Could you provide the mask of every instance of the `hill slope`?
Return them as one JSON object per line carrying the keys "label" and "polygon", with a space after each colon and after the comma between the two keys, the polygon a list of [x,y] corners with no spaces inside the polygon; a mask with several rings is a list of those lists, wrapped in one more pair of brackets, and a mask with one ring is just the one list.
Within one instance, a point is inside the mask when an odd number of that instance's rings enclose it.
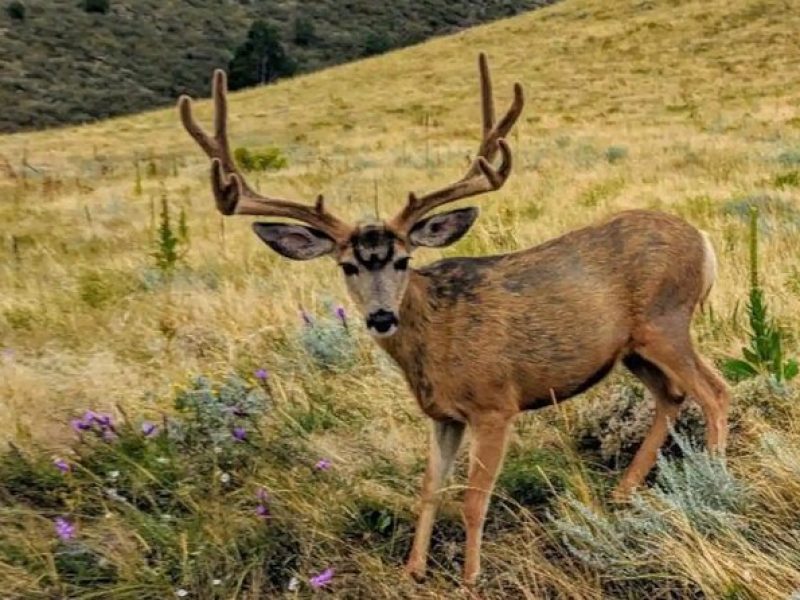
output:
{"label": "hill slope", "polygon": [[[310,576],[334,567],[331,598],[454,598],[462,555],[459,508],[463,461],[436,528],[429,581],[420,587],[402,576],[429,429],[398,372],[368,339],[331,261],[289,262],[264,247],[243,218],[220,218],[208,187],[208,161],[183,131],[172,108],[71,128],[0,136],[0,438],[20,449],[0,454],[0,589],[11,598],[67,597],[168,598],[183,588],[196,597],[296,597],[286,589],[295,576],[305,596]],[[524,85],[527,105],[513,136],[514,172],[502,191],[469,201],[482,209],[474,228],[451,249],[415,253],[414,266],[445,256],[497,253],[524,248],[627,208],[653,208],[679,215],[708,232],[718,255],[719,274],[706,310],[696,316],[693,332],[700,350],[713,362],[740,355],[748,339],[748,210],[760,208],[760,281],[771,312],[785,330],[785,356],[797,356],[800,337],[800,101],[800,15],[794,1],[700,0],[645,1],[567,0],[554,6],[380,56],[230,96],[230,127],[233,146],[278,148],[289,164],[278,171],[247,174],[254,187],[276,196],[309,200],[324,192],[330,209],[354,219],[366,213],[392,214],[412,191],[430,190],[461,175],[479,137],[476,51],[489,52],[499,106],[508,102],[515,79]],[[579,399],[521,417],[489,515],[481,595],[487,599],[722,598],[786,599],[800,588],[800,478],[800,390],[796,380],[779,384],[763,375],[734,385],[727,470],[697,453],[670,477],[632,509],[611,505],[607,495],[652,420],[641,386],[620,372]],[[188,452],[165,436],[142,437],[141,420],[188,419],[172,402],[198,373],[220,383],[230,371],[257,387],[268,370],[268,410],[249,415],[246,443],[229,442],[219,453],[203,429]],[[168,200],[174,224],[185,213],[189,241],[174,273],[160,272],[155,259],[162,199]],[[114,413],[124,444],[88,436],[79,445],[68,423],[88,408]],[[60,515],[77,524],[75,541],[57,541],[52,521]],[[688,408],[679,423],[693,439],[702,439],[702,416]],[[255,513],[259,487],[269,488],[271,521]],[[197,117],[210,125],[210,103],[198,102]],[[70,462],[73,471],[63,476],[52,462],[57,456]],[[348,329],[331,312],[341,302],[348,316]],[[313,468],[321,457],[333,462],[327,471]],[[305,326],[300,308],[315,320]]]}
{"label": "hill slope", "polygon": [[[488,2],[430,0],[422,3],[408,0],[385,3],[356,0],[344,3],[327,0],[303,4],[292,0],[261,0],[254,2],[111,0],[108,14],[87,13],[80,2],[53,2],[49,0],[25,0],[25,19],[13,19],[3,5],[0,15],[0,103],[5,108],[0,115],[0,132],[82,122],[167,104],[181,93],[201,94],[205,87],[207,73],[214,67],[226,67],[236,47],[244,42],[249,25],[258,18],[278,27],[288,53],[304,72],[361,57],[372,46],[400,47],[439,35],[541,6],[553,0],[492,0]],[[304,39],[297,36],[297,20],[311,28]]]}

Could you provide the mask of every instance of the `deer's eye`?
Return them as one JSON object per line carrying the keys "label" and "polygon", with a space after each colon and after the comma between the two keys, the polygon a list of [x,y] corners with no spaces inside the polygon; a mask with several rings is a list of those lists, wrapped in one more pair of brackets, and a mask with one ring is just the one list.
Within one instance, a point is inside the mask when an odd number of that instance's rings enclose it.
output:
{"label": "deer's eye", "polygon": [[410,258],[408,257],[404,257],[394,262],[394,266],[396,270],[398,270],[402,271],[407,269]]}
{"label": "deer's eye", "polygon": [[352,264],[348,263],[341,263],[341,267],[343,271],[346,276],[352,276],[357,275],[359,271],[358,267]]}

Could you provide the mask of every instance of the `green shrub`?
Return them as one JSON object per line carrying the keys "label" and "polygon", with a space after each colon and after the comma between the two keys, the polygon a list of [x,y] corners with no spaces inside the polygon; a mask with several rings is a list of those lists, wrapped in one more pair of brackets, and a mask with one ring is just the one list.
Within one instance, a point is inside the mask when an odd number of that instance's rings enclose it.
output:
{"label": "green shrub", "polygon": [[627,158],[628,154],[627,148],[623,146],[610,146],[606,149],[605,154],[606,159],[609,163],[614,164],[620,162]]}
{"label": "green shrub", "polygon": [[388,33],[383,31],[373,31],[368,34],[364,40],[362,52],[362,56],[371,56],[381,54],[386,52],[393,47],[393,43]]}
{"label": "green shrub", "polygon": [[239,147],[234,150],[234,157],[237,164],[245,171],[255,171],[278,170],[285,168],[288,164],[288,159],[278,147],[269,147],[259,150],[250,150],[243,147]]}
{"label": "green shrub", "polygon": [[26,8],[22,1],[15,0],[7,4],[6,11],[10,18],[17,20],[24,20],[26,16]]}
{"label": "green shrub", "polygon": [[678,435],[673,434],[682,452],[682,459],[659,459],[656,483],[651,496],[633,495],[629,507],[611,514],[598,512],[569,495],[562,516],[551,519],[551,523],[567,551],[587,566],[602,572],[610,578],[635,580],[656,569],[665,576],[679,576],[665,571],[667,567],[660,554],[664,539],[674,534],[675,523],[687,524],[710,537],[724,535],[727,530],[744,526],[744,518],[750,503],[747,489],[727,470],[723,459],[711,455]]}
{"label": "green shrub", "polygon": [[254,85],[268,83],[280,77],[292,75],[297,70],[297,65],[287,53],[281,41],[280,33],[276,27],[261,20],[253,22],[248,32],[246,40],[234,50],[234,55],[229,64],[229,83],[232,90]]}
{"label": "green shrub", "polygon": [[83,0],[83,6],[84,10],[88,13],[94,13],[105,14],[109,11],[110,7],[110,0]]}
{"label": "green shrub", "polygon": [[780,189],[787,187],[800,187],[800,171],[794,170],[776,175],[773,181],[774,186]]}
{"label": "green shrub", "polygon": [[300,16],[296,18],[294,25],[294,42],[300,46],[309,46],[315,41],[316,37],[314,23],[309,17]]}
{"label": "green shrub", "polygon": [[796,166],[800,165],[800,149],[790,149],[782,152],[778,157],[778,162],[785,166]]}
{"label": "green shrub", "polygon": [[299,343],[315,366],[322,369],[332,371],[344,371],[350,369],[356,364],[358,356],[358,348],[356,340],[351,332],[343,309],[338,309],[334,313],[328,305],[328,315],[314,318],[303,310],[302,316],[304,323],[299,335]]}

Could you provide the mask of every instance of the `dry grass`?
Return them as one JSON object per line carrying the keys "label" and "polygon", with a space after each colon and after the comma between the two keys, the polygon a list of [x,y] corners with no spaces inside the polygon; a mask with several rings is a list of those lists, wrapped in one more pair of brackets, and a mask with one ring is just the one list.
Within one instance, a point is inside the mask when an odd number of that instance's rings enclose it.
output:
{"label": "dry grass", "polygon": [[[651,207],[679,214],[712,234],[721,268],[712,298],[713,314],[699,317],[694,330],[705,353],[714,358],[737,352],[745,332],[732,315],[746,295],[746,223],[735,202],[764,196],[763,281],[771,309],[793,341],[800,338],[799,187],[775,181],[800,169],[800,58],[796,43],[800,14],[789,1],[638,1],[568,0],[554,7],[397,52],[231,97],[231,127],[235,145],[280,147],[289,156],[289,169],[256,178],[262,190],[307,199],[322,190],[334,209],[354,218],[372,211],[376,197],[381,214],[396,210],[410,189],[425,190],[460,173],[475,146],[479,127],[475,55],[482,48],[490,53],[497,92],[507,99],[513,79],[524,83],[528,104],[513,140],[517,171],[503,191],[481,200],[482,216],[474,231],[446,254],[477,254],[526,247],[624,208]],[[262,366],[270,369],[278,405],[295,417],[325,397],[334,414],[332,426],[312,431],[308,441],[315,454],[333,457],[344,479],[324,498],[283,478],[287,498],[319,520],[321,538],[336,538],[337,507],[369,495],[409,512],[426,437],[424,423],[400,378],[358,337],[361,365],[335,377],[297,368],[303,351],[290,344],[299,326],[299,307],[321,312],[326,297],[344,302],[344,289],[331,263],[288,264],[262,247],[243,219],[223,221],[214,213],[207,183],[207,163],[181,129],[174,111],[159,111],[82,127],[0,137],[0,342],[8,351],[0,361],[0,441],[35,442],[57,450],[72,438],[67,420],[87,407],[156,416],[171,409],[172,388],[191,374],[249,373]],[[800,585],[797,557],[781,558],[784,541],[770,551],[734,533],[708,542],[688,524],[676,522],[663,570],[672,577],[652,594],[680,596],[682,588],[708,597],[781,598]],[[547,527],[523,514],[516,528],[503,528],[487,540],[488,596],[601,598],[606,577],[555,551]],[[764,496],[762,517],[775,530],[796,522],[800,510],[795,482],[754,451],[759,433],[775,427],[747,413],[735,441],[736,471]],[[334,589],[348,597],[448,597],[453,595],[453,561],[447,560],[425,588],[413,588],[398,574],[397,561],[351,545],[347,561],[359,570],[342,575]],[[603,503],[603,484],[585,468],[568,434],[578,406],[603,399],[603,388],[561,413],[526,416],[518,445],[570,453],[566,486],[583,499]],[[187,210],[191,244],[183,269],[170,285],[153,285],[154,207],[162,193]],[[0,527],[16,519],[29,520],[30,552],[48,562],[50,529],[34,516],[0,512]],[[26,598],[43,594],[34,576],[0,560],[0,577]],[[143,554],[134,539],[119,540],[114,560],[134,574]],[[394,466],[395,487],[366,474],[375,456]],[[795,436],[800,410],[790,409],[778,428]],[[126,535],[107,522],[94,535]],[[134,161],[142,169],[142,193],[136,195]],[[199,117],[210,118],[210,105],[200,104]],[[170,581],[161,587],[147,593],[168,594]],[[440,256],[428,250],[420,263]]]}

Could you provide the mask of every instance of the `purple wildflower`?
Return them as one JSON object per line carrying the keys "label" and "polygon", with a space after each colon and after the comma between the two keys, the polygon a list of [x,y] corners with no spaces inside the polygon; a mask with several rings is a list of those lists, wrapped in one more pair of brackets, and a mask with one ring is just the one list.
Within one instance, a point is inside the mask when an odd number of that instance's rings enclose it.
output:
{"label": "purple wildflower", "polygon": [[261,368],[257,370],[256,370],[254,374],[256,379],[262,382],[266,381],[268,377],[268,373],[265,369]]}
{"label": "purple wildflower", "polygon": [[144,421],[141,426],[141,430],[144,436],[148,437],[152,435],[156,432],[157,427],[155,424],[148,421]]}
{"label": "purple wildflower", "polygon": [[66,461],[61,458],[57,458],[53,460],[54,466],[63,473],[67,473],[71,470],[70,466]]}
{"label": "purple wildflower", "polygon": [[75,526],[65,519],[65,518],[59,517],[55,519],[55,525],[56,533],[62,541],[67,541],[73,538],[75,534]]}
{"label": "purple wildflower", "polygon": [[247,433],[244,427],[239,426],[232,429],[232,435],[235,439],[239,441],[243,441],[246,439]]}
{"label": "purple wildflower", "polygon": [[332,465],[331,461],[323,458],[316,463],[314,467],[316,470],[325,471],[330,469]]}
{"label": "purple wildflower", "polygon": [[91,423],[87,423],[84,419],[77,419],[71,419],[71,424],[74,430],[78,432],[89,430],[91,427]]}
{"label": "purple wildflower", "polygon": [[313,577],[309,581],[311,586],[316,589],[322,588],[331,582],[333,578],[334,574],[334,568],[329,568],[324,571],[318,575]]}
{"label": "purple wildflower", "polygon": [[259,504],[256,508],[255,513],[260,517],[264,519],[268,519],[271,517],[269,509],[265,504]]}
{"label": "purple wildflower", "polygon": [[344,307],[340,305],[336,308],[335,313],[335,314],[342,322],[346,322],[346,313]]}
{"label": "purple wildflower", "polygon": [[99,424],[102,428],[113,428],[112,421],[110,415],[97,413],[94,413],[93,417],[95,422]]}
{"label": "purple wildflower", "polygon": [[265,503],[269,501],[269,494],[265,488],[261,487],[256,491],[256,498],[263,503]]}

